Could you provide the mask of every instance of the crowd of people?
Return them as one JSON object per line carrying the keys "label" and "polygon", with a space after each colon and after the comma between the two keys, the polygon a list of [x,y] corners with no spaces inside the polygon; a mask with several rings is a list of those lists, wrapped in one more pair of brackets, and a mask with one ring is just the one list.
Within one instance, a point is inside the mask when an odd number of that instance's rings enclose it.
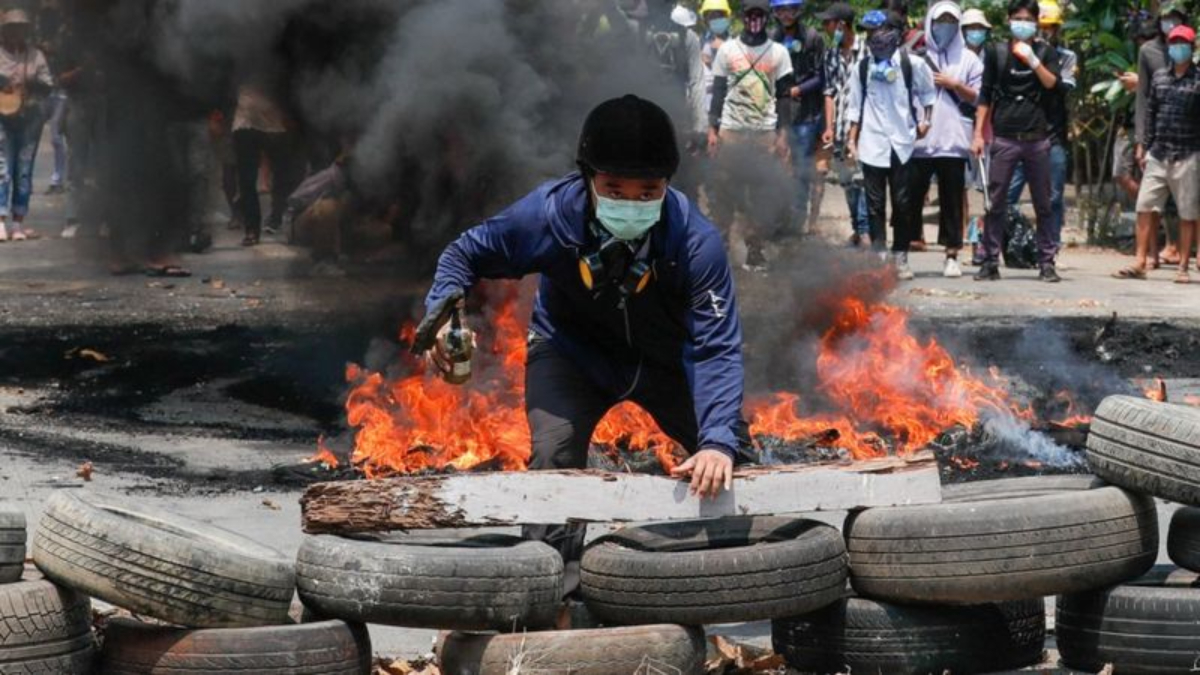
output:
{"label": "crowd of people", "polygon": [[[679,84],[691,118],[676,124],[690,139],[692,170],[679,180],[723,230],[736,260],[751,270],[768,266],[768,242],[811,232],[819,218],[827,182],[840,184],[849,214],[845,235],[851,245],[873,251],[903,279],[913,278],[908,253],[926,248],[923,209],[937,180],[938,243],[944,251],[943,275],[961,277],[968,245],[977,280],[998,280],[1011,211],[1027,187],[1036,216],[1036,254],[1041,280],[1057,283],[1070,141],[1068,95],[1075,86],[1079,58],[1060,40],[1065,10],[1054,0],[1010,0],[1001,38],[983,11],[948,0],[933,0],[923,16],[909,16],[909,0],[883,0],[877,8],[860,13],[844,1],[813,5],[805,0],[741,0],[736,12],[728,0],[598,0],[609,5],[603,14],[630,29]],[[338,141],[315,150],[271,86],[250,76],[232,84],[224,104],[189,104],[164,119],[164,156],[188,180],[186,232],[136,260],[114,255],[113,273],[141,270],[186,275],[175,254],[180,248],[201,252],[213,243],[204,209],[211,176],[216,177],[244,246],[258,245],[264,233],[287,232],[291,240],[311,246],[318,261],[341,256],[346,202],[327,199],[346,190],[349,180]],[[38,236],[27,227],[34,163],[47,124],[55,162],[47,192],[68,197],[61,237],[72,238],[87,225],[104,234],[111,218],[95,204],[101,176],[112,170],[96,149],[101,136],[111,136],[111,105],[100,100],[108,76],[75,35],[84,16],[62,10],[59,0],[41,0],[36,11],[11,10],[0,15],[0,243]],[[1183,9],[1169,4],[1131,29],[1140,46],[1137,72],[1121,74],[1122,83],[1137,96],[1136,117],[1121,136],[1112,175],[1138,209],[1136,262],[1114,276],[1141,280],[1161,261],[1180,264],[1176,280],[1185,283],[1200,210],[1200,133],[1191,45],[1195,38]],[[1179,238],[1160,253],[1156,234],[1171,203],[1180,216]],[[394,203],[354,212],[395,221]],[[984,214],[971,214],[970,191],[984,192]],[[270,193],[270,209],[260,206],[260,193]]]}

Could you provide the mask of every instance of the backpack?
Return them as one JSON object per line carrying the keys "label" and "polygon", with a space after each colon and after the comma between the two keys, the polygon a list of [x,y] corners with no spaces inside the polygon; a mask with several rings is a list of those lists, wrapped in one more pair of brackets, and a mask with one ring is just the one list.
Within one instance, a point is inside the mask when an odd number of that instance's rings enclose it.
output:
{"label": "backpack", "polygon": [[668,74],[686,79],[688,70],[687,66],[686,45],[687,29],[670,20],[668,16],[649,18],[643,22],[641,29],[643,42],[663,70]]}
{"label": "backpack", "polygon": [[[918,123],[916,110],[912,103],[912,88],[913,72],[908,50],[903,48],[899,51],[902,76],[909,102],[909,106],[914,125]],[[870,59],[865,55],[859,62],[859,78],[862,94],[858,119],[863,119],[867,97],[867,83],[870,65]]]}
{"label": "backpack", "polygon": [[1038,252],[1036,242],[1036,229],[1029,219],[1016,208],[1010,208],[1007,217],[1002,250],[1005,267],[1016,269],[1032,269],[1038,266]]}
{"label": "backpack", "polygon": [[[1007,41],[993,44],[989,47],[994,54],[998,75],[997,83],[1001,81],[1008,73],[1009,60],[1011,56]],[[1048,62],[1049,50],[1054,48],[1041,41],[1035,43],[1035,56],[1044,63]],[[1036,103],[1040,103],[1042,95],[1047,92],[1043,87],[1038,87],[1031,99]],[[1001,97],[1005,96],[1002,87],[997,87]]]}

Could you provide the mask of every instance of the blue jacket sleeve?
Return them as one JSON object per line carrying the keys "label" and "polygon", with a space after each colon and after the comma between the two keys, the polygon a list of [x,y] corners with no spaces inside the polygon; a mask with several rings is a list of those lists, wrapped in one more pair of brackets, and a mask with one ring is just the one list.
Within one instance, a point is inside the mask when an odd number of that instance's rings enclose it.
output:
{"label": "blue jacket sleeve", "polygon": [[540,270],[543,261],[556,243],[545,215],[545,196],[541,189],[528,195],[501,213],[470,229],[449,245],[440,256],[432,285],[425,301],[427,311],[456,289],[470,290],[479,279],[517,279]]}
{"label": "blue jacket sleeve", "polygon": [[742,336],[731,270],[719,234],[711,225],[704,223],[704,227],[693,235],[689,247],[689,285],[690,305],[686,318],[690,341],[685,345],[683,359],[699,427],[699,449],[719,449],[735,459],[738,446],[738,430],[742,423],[742,410],[744,394],[744,375],[742,353]]}

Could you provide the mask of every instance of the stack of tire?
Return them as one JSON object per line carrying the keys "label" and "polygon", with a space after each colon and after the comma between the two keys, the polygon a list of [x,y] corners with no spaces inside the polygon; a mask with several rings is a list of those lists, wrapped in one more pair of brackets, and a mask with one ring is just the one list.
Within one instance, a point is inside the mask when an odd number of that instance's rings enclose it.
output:
{"label": "stack of tire", "polygon": [[1116,673],[1195,673],[1200,652],[1200,583],[1195,573],[1200,571],[1200,450],[1200,409],[1117,395],[1106,399],[1096,412],[1088,440],[1088,461],[1094,472],[1107,481],[1133,491],[1184,505],[1172,516],[1167,537],[1167,553],[1175,566],[1160,566],[1135,581],[1088,592],[1064,594],[1057,601],[1057,639],[1064,664],[1093,671],[1111,663]]}
{"label": "stack of tire", "polygon": [[94,657],[95,641],[92,632],[90,603],[86,597],[47,581],[34,569],[25,567],[26,547],[26,527],[23,513],[0,504],[0,673],[55,673],[70,674],[90,672]]}
{"label": "stack of tire", "polygon": [[[0,673],[87,673],[91,654],[91,621],[88,596],[126,610],[144,620],[117,619],[107,622],[95,672],[105,675],[184,675],[229,672],[269,675],[366,675],[370,671],[371,651],[365,626],[335,620],[298,625],[288,619],[295,588],[293,563],[278,552],[233,533],[157,509],[146,508],[131,500],[61,491],[50,497],[32,543],[33,562],[50,582],[37,582],[56,592],[44,591],[46,612],[56,611],[71,620],[40,620],[36,622],[65,632],[50,648],[69,642],[76,635],[67,628],[87,629],[87,650],[40,668],[7,668],[0,645]],[[0,621],[6,609],[0,592]]]}
{"label": "stack of tire", "polygon": [[375,623],[448,630],[438,650],[445,675],[503,675],[513,672],[569,672],[575,675],[607,675],[638,672],[703,673],[706,653],[703,625],[769,619],[810,611],[837,601],[842,596],[847,574],[845,546],[837,529],[819,523],[788,518],[730,518],[625,528],[593,542],[583,554],[579,587],[591,614],[607,627],[576,630],[555,630],[564,590],[564,563],[558,551],[543,543],[507,536],[436,532],[351,538],[324,535],[307,537],[297,557],[297,584],[302,602],[315,615]]}

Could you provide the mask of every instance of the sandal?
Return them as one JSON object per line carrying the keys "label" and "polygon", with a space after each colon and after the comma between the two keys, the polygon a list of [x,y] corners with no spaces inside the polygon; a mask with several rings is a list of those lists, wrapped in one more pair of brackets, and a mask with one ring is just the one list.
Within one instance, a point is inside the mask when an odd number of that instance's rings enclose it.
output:
{"label": "sandal", "polygon": [[1113,277],[1119,279],[1129,279],[1146,280],[1146,272],[1144,269],[1136,267],[1129,267],[1112,274]]}
{"label": "sandal", "polygon": [[1174,283],[1179,284],[1190,284],[1190,276],[1188,272],[1184,271],[1179,271],[1174,279]]}
{"label": "sandal", "polygon": [[147,265],[144,270],[145,275],[149,277],[159,277],[182,278],[191,277],[192,273],[188,270],[178,265]]}

